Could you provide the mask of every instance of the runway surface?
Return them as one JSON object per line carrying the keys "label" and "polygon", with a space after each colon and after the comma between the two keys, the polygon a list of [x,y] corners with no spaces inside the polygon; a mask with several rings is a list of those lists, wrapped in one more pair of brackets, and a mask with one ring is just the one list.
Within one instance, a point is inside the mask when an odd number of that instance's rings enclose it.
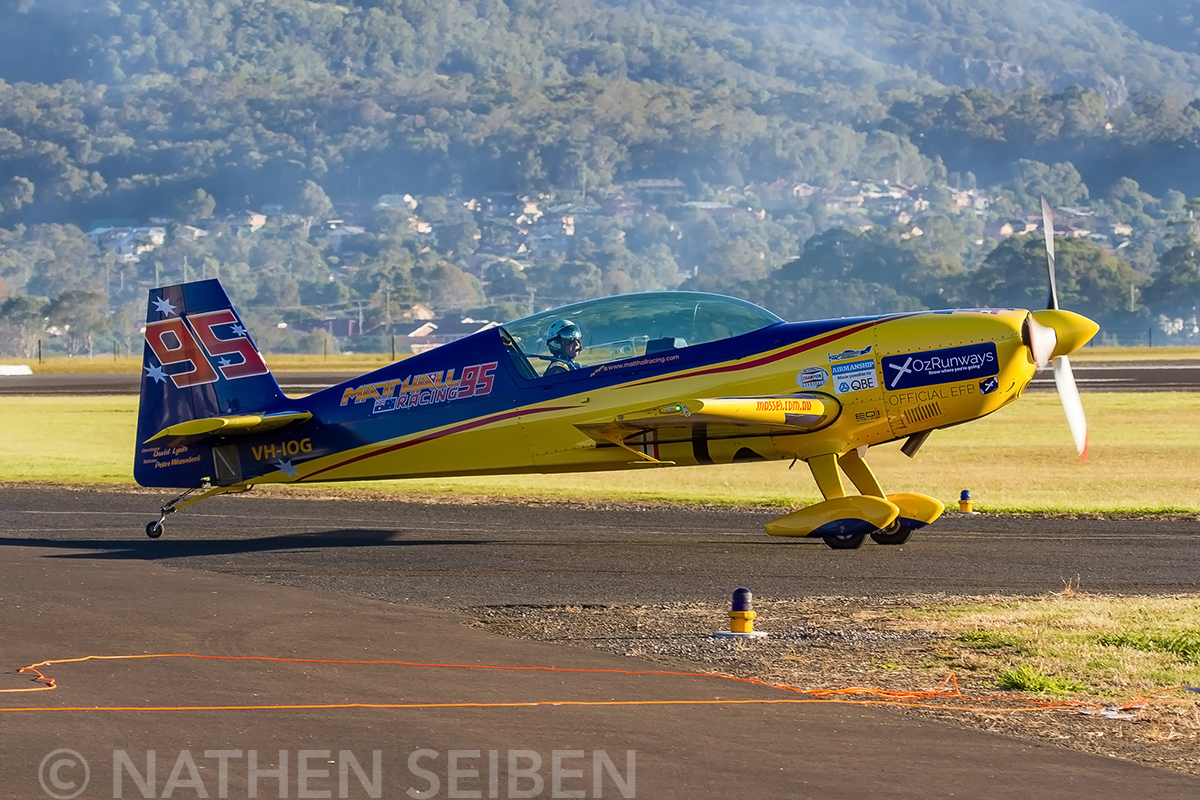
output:
{"label": "runway surface", "polygon": [[[1200,391],[1200,361],[1164,361],[1157,362],[1085,363],[1071,365],[1081,391]],[[0,394],[137,394],[141,385],[137,375],[75,374],[50,374],[26,376],[0,376]],[[355,377],[360,373],[334,372],[282,372],[275,375],[286,394],[304,395]],[[1054,391],[1053,377],[1047,372],[1034,378],[1030,391]]]}
{"label": "runway surface", "polygon": [[1101,520],[947,515],[901,548],[865,544],[859,551],[835,552],[819,541],[778,539],[764,535],[761,525],[781,512],[773,509],[654,507],[639,511],[623,505],[604,511],[589,506],[496,504],[412,504],[402,500],[299,500],[246,496],[218,497],[168,518],[166,536],[153,542],[142,530],[166,495],[7,489],[0,503],[0,544],[74,551],[102,561],[153,561],[392,601],[447,607],[512,603],[654,603],[721,598],[737,585],[751,585],[759,595],[873,595],[916,592],[1037,594],[1061,589],[1067,580],[1078,580],[1085,591],[1135,594],[1200,591],[1200,523],[1194,520]]}
{"label": "runway surface", "polygon": [[[627,779],[629,751],[636,753],[636,796],[649,798],[1074,797],[1193,798],[1200,789],[1198,778],[868,708],[774,704],[783,694],[770,688],[669,675],[628,675],[651,665],[587,650],[518,641],[469,628],[450,609],[482,604],[653,603],[726,597],[731,587],[748,583],[759,597],[837,594],[1047,592],[1076,577],[1086,591],[1151,592],[1195,591],[1200,524],[1193,520],[1044,520],[980,517],[948,518],[903,546],[836,552],[819,543],[772,540],[760,531],[770,510],[426,504],[389,500],[303,500],[246,496],[215,499],[170,518],[164,539],[148,541],[141,530],[163,497],[150,493],[5,487],[0,493],[0,600],[6,612],[0,689],[30,686],[14,669],[34,661],[97,654],[183,653],[626,671],[557,673],[432,667],[138,660],[47,667],[62,685],[54,692],[0,695],[0,797],[41,798],[47,753],[67,747],[89,763],[91,784],[80,797],[114,797],[113,771],[122,772],[124,797],[143,797],[125,766],[114,771],[114,751],[124,751],[145,778],[147,749],[158,755],[156,797],[175,779],[174,797],[198,796],[182,754],[186,749],[210,798],[217,794],[217,751],[241,751],[227,763],[229,797],[245,796],[252,780],[260,797],[299,796],[299,758],[305,758],[307,790],[339,792],[337,760],[347,751],[369,771],[373,750],[381,751],[384,797],[406,797],[432,786],[407,760],[424,748],[422,766],[439,781],[435,797],[490,795],[488,753],[500,754],[496,796],[552,796],[553,751],[569,751],[561,788],[593,796],[594,752],[602,749]],[[2,711],[14,707],[116,708],[357,704],[417,704],[422,708],[329,708],[189,711]],[[541,793],[527,794],[533,779],[509,787],[505,759],[511,750],[531,751],[543,760]],[[265,771],[290,758],[281,776],[254,777],[246,763],[252,749]],[[623,797],[610,773],[600,771],[605,797]],[[57,775],[64,786],[83,773],[66,763]],[[464,772],[451,793],[450,750]],[[350,771],[349,797],[369,796]]]}

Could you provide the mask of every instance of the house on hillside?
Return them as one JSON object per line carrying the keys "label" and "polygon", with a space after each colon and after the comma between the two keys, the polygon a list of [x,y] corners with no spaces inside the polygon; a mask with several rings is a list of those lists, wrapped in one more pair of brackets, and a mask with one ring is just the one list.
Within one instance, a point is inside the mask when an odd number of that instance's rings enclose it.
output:
{"label": "house on hillside", "polygon": [[393,329],[396,333],[396,343],[398,347],[408,347],[413,354],[427,351],[436,347],[497,326],[498,322],[454,315],[440,318],[436,320],[425,321],[416,326],[407,326],[393,325]]}
{"label": "house on hillside", "polygon": [[228,215],[222,220],[236,236],[248,235],[256,232],[267,223],[267,215],[257,212],[243,211]]}
{"label": "house on hillside", "polygon": [[125,262],[137,262],[143,254],[152,252],[163,245],[166,239],[166,229],[162,227],[95,227],[86,234],[91,241],[107,253],[113,253],[118,260]]}

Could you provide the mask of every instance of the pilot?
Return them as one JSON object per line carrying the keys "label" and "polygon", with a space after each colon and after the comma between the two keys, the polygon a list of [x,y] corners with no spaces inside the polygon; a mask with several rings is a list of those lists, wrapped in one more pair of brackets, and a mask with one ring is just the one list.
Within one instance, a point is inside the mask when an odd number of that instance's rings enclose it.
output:
{"label": "pilot", "polygon": [[582,348],[580,329],[572,321],[565,319],[559,319],[551,324],[547,333],[547,346],[553,358],[543,375],[548,376],[579,369],[580,365],[575,360]]}

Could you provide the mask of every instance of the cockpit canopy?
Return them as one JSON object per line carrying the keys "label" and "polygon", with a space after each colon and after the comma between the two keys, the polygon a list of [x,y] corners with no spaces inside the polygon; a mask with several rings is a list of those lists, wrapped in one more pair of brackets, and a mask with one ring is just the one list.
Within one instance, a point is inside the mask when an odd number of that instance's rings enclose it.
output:
{"label": "cockpit canopy", "polygon": [[530,369],[517,366],[526,377],[541,376],[553,360],[546,341],[551,325],[559,320],[570,320],[582,333],[582,348],[576,360],[580,366],[590,366],[673,350],[739,336],[782,322],[780,318],[768,311],[746,301],[720,295],[692,292],[652,292],[609,297],[581,302],[522,318],[501,326],[516,361],[527,360]]}

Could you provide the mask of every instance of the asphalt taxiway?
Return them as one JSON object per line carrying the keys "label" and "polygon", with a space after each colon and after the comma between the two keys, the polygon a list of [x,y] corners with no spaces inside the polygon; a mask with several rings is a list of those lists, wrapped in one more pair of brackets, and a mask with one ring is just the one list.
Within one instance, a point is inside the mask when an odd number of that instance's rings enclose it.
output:
{"label": "asphalt taxiway", "polygon": [[[1200,527],[1194,520],[1061,520],[948,518],[903,546],[835,552],[818,543],[770,540],[760,530],[770,511],[663,507],[602,509],[565,506],[417,504],[394,500],[306,500],[247,496],[215,499],[169,519],[166,538],[150,542],[141,531],[160,496],[132,491],[80,491],[11,487],[0,489],[0,601],[4,610],[2,689],[33,686],[16,668],[38,661],[96,655],[184,654],[308,659],[310,663],[146,659],[58,664],[45,669],[61,683],[55,691],[0,695],[0,708],[76,709],[0,712],[0,796],[34,798],[81,781],[76,755],[90,765],[89,787],[78,797],[113,797],[114,752],[123,750],[145,780],[147,750],[157,752],[156,797],[174,780],[174,797],[218,796],[219,751],[225,751],[228,796],[245,796],[253,779],[260,797],[280,797],[279,784],[339,796],[338,761],[344,750],[365,766],[378,749],[385,797],[415,796],[433,785],[408,760],[437,778],[439,791],[425,796],[552,796],[553,751],[567,751],[557,796],[594,796],[594,754],[601,749],[627,780],[629,751],[635,752],[636,796],[649,798],[1072,797],[1196,797],[1200,778],[859,707],[766,703],[787,697],[777,689],[706,678],[628,672],[656,668],[629,658],[509,639],[468,627],[448,608],[497,603],[659,602],[727,596],[730,587],[747,581],[762,595],[879,594],[908,591],[1041,593],[1077,578],[1087,590],[1131,592],[1194,591]],[[543,760],[541,793],[531,777],[509,786],[505,756],[527,750]],[[279,775],[255,777],[246,764],[252,750],[266,771],[291,758]],[[603,797],[622,797],[616,778],[600,769]],[[412,661],[442,666],[336,664],[313,661]],[[496,794],[491,794],[489,753],[500,754]],[[123,766],[123,797],[143,796]],[[618,672],[470,669],[477,665]],[[369,796],[351,771],[349,797]]]}

